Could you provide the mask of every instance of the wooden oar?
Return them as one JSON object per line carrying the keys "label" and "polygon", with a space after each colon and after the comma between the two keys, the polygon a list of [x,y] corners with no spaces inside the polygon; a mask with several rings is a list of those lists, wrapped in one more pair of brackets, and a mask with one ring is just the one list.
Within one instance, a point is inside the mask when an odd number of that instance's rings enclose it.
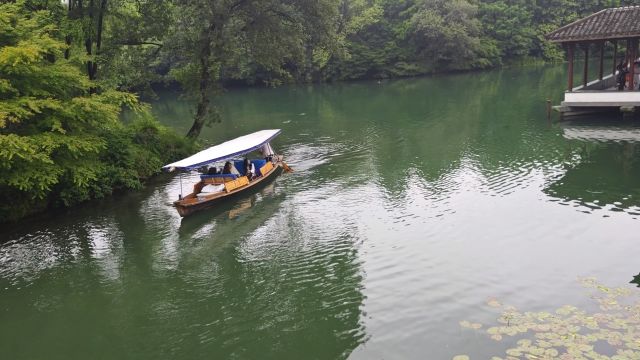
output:
{"label": "wooden oar", "polygon": [[282,160],[283,169],[287,172],[293,172],[294,170],[290,167],[283,161]]}

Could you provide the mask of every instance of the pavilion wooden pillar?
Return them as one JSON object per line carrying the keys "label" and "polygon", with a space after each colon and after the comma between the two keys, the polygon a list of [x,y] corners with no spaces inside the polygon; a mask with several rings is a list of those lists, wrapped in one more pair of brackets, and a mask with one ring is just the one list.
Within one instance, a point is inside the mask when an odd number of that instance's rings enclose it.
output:
{"label": "pavilion wooden pillar", "polygon": [[599,80],[601,81],[603,80],[604,70],[604,52],[605,42],[601,42],[600,45],[600,53],[599,72]]}
{"label": "pavilion wooden pillar", "polygon": [[614,40],[613,42],[614,46],[613,59],[612,73],[615,77],[616,72],[617,62],[617,57],[618,45],[617,40]]}
{"label": "pavilion wooden pillar", "polygon": [[[639,39],[637,38],[633,40],[634,44],[634,63],[636,60],[640,56],[639,53]],[[637,83],[636,85],[638,85]]]}
{"label": "pavilion wooden pillar", "polygon": [[589,52],[589,44],[587,43],[583,45],[584,47],[584,60],[583,79],[583,87],[587,88],[586,87],[588,83],[588,72]]}
{"label": "pavilion wooden pillar", "polygon": [[629,90],[632,91],[635,89],[635,66],[636,68],[635,61],[638,54],[638,39],[628,39],[629,57]]}
{"label": "pavilion wooden pillar", "polygon": [[626,79],[627,89],[631,89],[632,87],[633,75],[632,77],[633,67],[633,62],[631,58],[632,56],[632,46],[631,39],[627,39],[626,44],[625,63],[626,67],[629,71],[626,76]]}
{"label": "pavilion wooden pillar", "polygon": [[631,51],[633,57],[631,60],[631,85],[629,86],[629,90],[635,90],[637,84],[635,84],[636,78],[636,60],[638,57],[638,39],[633,39],[634,40],[631,40],[632,53]]}
{"label": "pavilion wooden pillar", "polygon": [[570,42],[567,46],[568,56],[568,82],[567,89],[570,93],[573,89],[574,67],[574,54],[575,44]]}

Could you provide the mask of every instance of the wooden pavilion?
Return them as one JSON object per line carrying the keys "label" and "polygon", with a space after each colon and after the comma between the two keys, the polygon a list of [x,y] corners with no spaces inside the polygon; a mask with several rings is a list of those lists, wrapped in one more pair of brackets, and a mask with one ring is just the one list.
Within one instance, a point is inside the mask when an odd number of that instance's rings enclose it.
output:
{"label": "wooden pavilion", "polygon": [[[577,114],[606,110],[619,110],[623,112],[635,112],[636,107],[640,107],[640,94],[638,80],[633,73],[640,73],[640,65],[634,63],[638,56],[638,41],[640,37],[640,6],[631,6],[606,9],[562,27],[546,35],[547,40],[562,44],[568,55],[568,81],[564,101],[555,109],[566,115]],[[582,51],[584,55],[582,82],[574,88],[574,64],[577,51]],[[598,75],[597,79],[590,81],[589,76],[590,49],[596,49],[596,56],[598,60]],[[608,42],[613,48],[613,58],[610,69],[605,70],[605,48]],[[628,74],[622,77],[622,90],[618,90],[618,76],[621,69],[627,70]],[[619,49],[622,45],[626,49],[623,56],[618,60]]]}

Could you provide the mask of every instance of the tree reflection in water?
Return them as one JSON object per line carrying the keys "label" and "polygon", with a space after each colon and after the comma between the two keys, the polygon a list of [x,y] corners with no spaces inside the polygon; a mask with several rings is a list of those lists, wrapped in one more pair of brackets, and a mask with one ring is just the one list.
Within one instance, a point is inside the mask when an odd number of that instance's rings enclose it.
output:
{"label": "tree reflection in water", "polygon": [[574,150],[572,157],[565,165],[566,170],[563,176],[546,187],[544,192],[562,202],[578,204],[581,210],[588,212],[601,209],[617,212],[625,212],[635,216],[640,215],[640,189],[637,185],[640,177],[640,127],[627,124],[621,124],[613,122],[607,126],[586,123],[576,124],[562,124],[563,136],[571,140]]}

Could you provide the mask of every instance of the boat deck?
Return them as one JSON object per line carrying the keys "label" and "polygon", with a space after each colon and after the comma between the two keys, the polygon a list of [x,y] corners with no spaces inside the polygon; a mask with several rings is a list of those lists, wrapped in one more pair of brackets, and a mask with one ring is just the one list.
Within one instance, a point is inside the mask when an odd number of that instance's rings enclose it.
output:
{"label": "boat deck", "polygon": [[[265,183],[279,174],[283,168],[283,164],[280,158],[277,163],[271,167],[265,174],[250,181],[244,181],[231,188],[227,188],[219,192],[203,194],[201,193],[192,193],[173,203],[181,216],[186,216],[194,212],[211,206],[221,200],[243,192],[249,189],[254,188],[260,184]],[[236,180],[224,182],[225,184],[242,179],[247,177],[241,177]]]}

